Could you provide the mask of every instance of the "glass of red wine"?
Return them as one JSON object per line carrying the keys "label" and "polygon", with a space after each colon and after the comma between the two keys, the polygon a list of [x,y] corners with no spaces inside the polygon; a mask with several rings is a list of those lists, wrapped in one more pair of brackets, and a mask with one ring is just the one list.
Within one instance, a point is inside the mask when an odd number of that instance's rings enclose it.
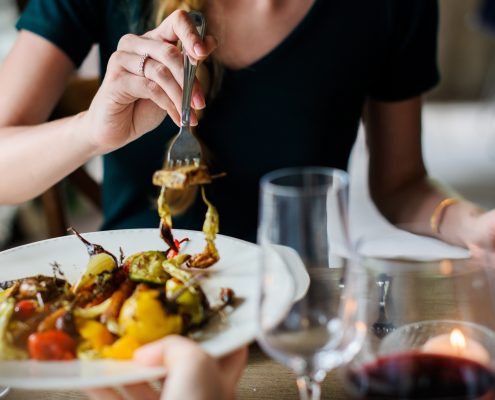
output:
{"label": "glass of red wine", "polygon": [[262,249],[261,293],[258,312],[259,322],[258,342],[264,351],[275,360],[293,370],[296,375],[301,400],[316,400],[320,398],[320,384],[327,372],[347,361],[358,351],[365,335],[363,299],[358,296],[364,292],[359,290],[359,272],[355,264],[343,256],[348,256],[346,227],[348,178],[345,172],[329,168],[294,168],[275,171],[263,177],[261,184],[258,241]]}
{"label": "glass of red wine", "polygon": [[486,400],[495,398],[495,269],[487,267],[471,259],[445,259],[433,261],[418,261],[362,257],[360,262],[361,276],[365,283],[368,296],[366,311],[367,334],[364,344],[356,356],[339,371],[349,397],[356,399],[412,399]]}

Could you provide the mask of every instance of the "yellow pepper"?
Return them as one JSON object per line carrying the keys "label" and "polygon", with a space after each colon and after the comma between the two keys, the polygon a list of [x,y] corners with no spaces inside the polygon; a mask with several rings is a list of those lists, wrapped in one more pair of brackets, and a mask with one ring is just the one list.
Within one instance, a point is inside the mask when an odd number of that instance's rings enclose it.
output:
{"label": "yellow pepper", "polygon": [[[205,316],[204,310],[199,293],[195,292],[193,288],[189,288],[177,298],[176,302],[179,304],[179,310],[181,314],[188,314],[191,318],[191,322],[196,325],[201,323]],[[169,279],[166,284],[166,291],[167,295],[172,295],[177,291],[183,288],[184,284],[180,283],[174,279]]]}
{"label": "yellow pepper", "polygon": [[109,332],[106,326],[94,320],[87,320],[82,322],[78,328],[80,334],[82,338],[90,344],[92,349],[99,351],[105,346],[109,345],[113,343],[114,339],[113,335]]}
{"label": "yellow pepper", "polygon": [[131,337],[142,344],[148,343],[170,334],[181,334],[183,327],[182,318],[180,315],[168,314],[158,299],[159,294],[159,290],[136,290],[134,294],[124,302],[119,317],[119,327],[123,335]]}
{"label": "yellow pepper", "polygon": [[102,351],[102,356],[105,358],[122,359],[120,360],[132,359],[135,350],[142,345],[135,339],[129,335],[125,335],[116,341],[110,346],[104,347]]}

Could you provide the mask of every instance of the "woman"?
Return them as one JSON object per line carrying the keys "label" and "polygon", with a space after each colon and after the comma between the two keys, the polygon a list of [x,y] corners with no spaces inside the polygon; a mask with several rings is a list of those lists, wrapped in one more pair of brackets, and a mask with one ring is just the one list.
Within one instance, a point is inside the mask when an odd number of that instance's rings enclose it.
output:
{"label": "woman", "polygon": [[[209,98],[196,81],[191,104],[196,111],[206,108],[197,132],[213,155],[213,167],[228,174],[209,187],[210,195],[221,216],[221,233],[255,241],[257,213],[257,186],[261,175],[278,167],[313,164],[345,168],[361,115],[365,120],[370,156],[370,190],[377,207],[392,223],[417,222],[417,231],[462,246],[476,246],[495,237],[494,215],[465,201],[449,197],[428,180],[421,156],[421,95],[437,83],[436,53],[437,4],[430,0],[382,1],[350,0],[221,0],[217,1],[183,0],[140,1],[136,0],[32,0],[17,25],[20,31],[16,44],[0,71],[0,172],[0,203],[18,203],[36,196],[95,155],[104,155],[104,229],[157,226],[159,218],[152,204],[156,194],[150,182],[153,171],[161,167],[167,141],[177,132],[181,107],[183,60],[176,43],[178,39],[195,63],[210,58]],[[46,122],[75,67],[79,66],[94,41],[100,44],[103,82],[88,111],[62,120]],[[174,221],[176,227],[199,229],[205,211],[199,201]],[[198,8],[206,15],[210,32],[202,42],[186,14],[177,8]],[[148,22],[156,20],[156,27],[150,30]]]}

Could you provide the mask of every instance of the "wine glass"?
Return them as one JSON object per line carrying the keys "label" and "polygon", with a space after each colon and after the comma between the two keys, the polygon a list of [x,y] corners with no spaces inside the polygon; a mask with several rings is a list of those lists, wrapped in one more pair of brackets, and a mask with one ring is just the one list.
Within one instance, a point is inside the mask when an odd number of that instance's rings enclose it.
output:
{"label": "wine glass", "polygon": [[[427,260],[391,259],[363,256],[360,260],[362,282],[366,282],[368,298],[365,314],[368,331],[363,346],[350,362],[339,370],[350,399],[430,399],[481,400],[495,399],[495,268],[489,268],[472,259],[451,259]],[[379,328],[385,325],[390,328],[386,331]],[[374,235],[375,249],[379,246]]]}
{"label": "wine glass", "polygon": [[263,350],[277,361],[292,369],[296,374],[301,400],[320,398],[320,384],[328,371],[348,360],[358,351],[366,330],[361,312],[358,272],[352,260],[343,258],[349,255],[346,231],[348,177],[345,172],[329,168],[306,167],[273,171],[263,177],[261,183],[258,241],[262,248],[262,267],[258,341]]}

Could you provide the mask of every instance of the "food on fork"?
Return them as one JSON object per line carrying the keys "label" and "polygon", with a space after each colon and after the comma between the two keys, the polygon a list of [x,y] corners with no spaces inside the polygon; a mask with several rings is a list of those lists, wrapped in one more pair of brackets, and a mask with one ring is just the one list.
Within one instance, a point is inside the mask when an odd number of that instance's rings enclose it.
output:
{"label": "food on fork", "polygon": [[177,168],[160,170],[155,172],[153,176],[153,184],[159,186],[165,186],[166,188],[180,190],[184,189],[192,185],[199,185],[211,183],[212,178],[206,165],[186,165]]}
{"label": "food on fork", "polygon": [[211,266],[219,260],[219,255],[214,242],[219,229],[219,218],[218,211],[206,197],[204,184],[211,183],[212,179],[225,175],[222,174],[211,176],[207,166],[203,164],[195,164],[191,165],[187,165],[172,169],[167,169],[156,171],[153,177],[153,184],[162,187],[157,201],[158,211],[160,218],[160,224],[159,228],[161,237],[170,247],[173,252],[179,251],[172,233],[172,214],[166,199],[166,190],[184,190],[193,185],[201,185],[201,190],[202,198],[207,207],[207,211],[203,226],[203,231],[207,242],[203,252],[193,257],[187,261],[187,265],[192,268],[198,268],[202,269]]}

